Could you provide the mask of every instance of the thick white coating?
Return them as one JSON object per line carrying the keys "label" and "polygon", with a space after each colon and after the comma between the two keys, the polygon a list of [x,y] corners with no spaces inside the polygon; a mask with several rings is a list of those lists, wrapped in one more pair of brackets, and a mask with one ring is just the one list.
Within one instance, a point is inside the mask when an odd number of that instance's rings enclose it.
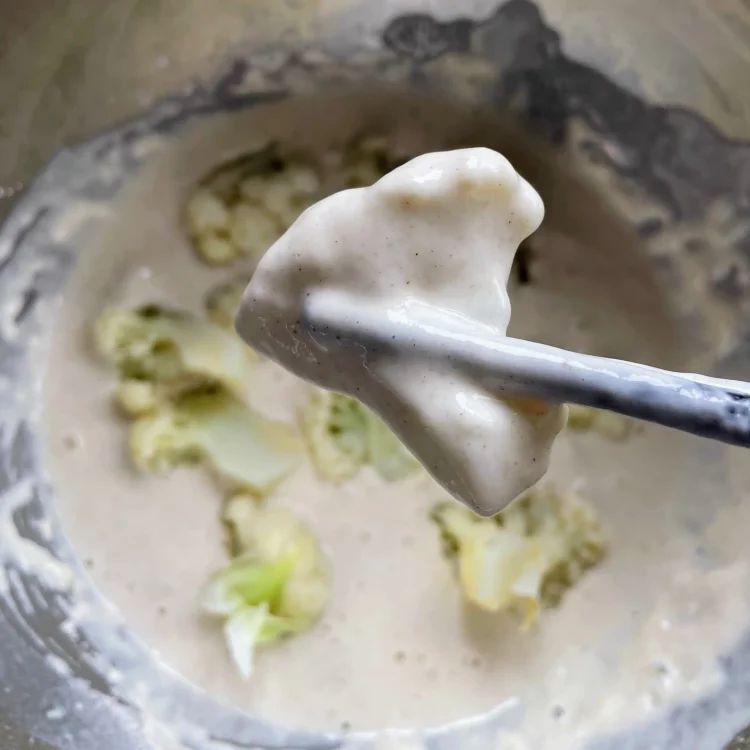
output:
{"label": "thick white coating", "polygon": [[305,323],[306,306],[314,296],[318,303],[332,293],[349,301],[352,312],[360,305],[387,315],[418,314],[421,325],[452,326],[469,335],[473,329],[504,336],[511,316],[506,286],[513,258],[520,242],[540,225],[544,211],[541,198],[503,156],[485,147],[423,154],[385,176],[371,187],[339,192],[308,209],[263,257],[247,289],[236,321],[237,330],[246,342],[296,374],[329,389],[353,395],[378,412],[428,470],[452,494],[482,515],[495,514],[545,474],[553,440],[565,423],[565,407],[520,399],[505,391],[487,389],[479,373],[441,357],[439,351],[428,357],[399,349],[386,350],[353,344],[329,333],[315,332]]}

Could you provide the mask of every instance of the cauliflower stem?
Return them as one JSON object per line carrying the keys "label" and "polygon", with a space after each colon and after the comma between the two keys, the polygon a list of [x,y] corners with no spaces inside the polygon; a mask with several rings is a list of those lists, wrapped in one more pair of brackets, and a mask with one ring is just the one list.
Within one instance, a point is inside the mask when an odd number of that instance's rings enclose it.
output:
{"label": "cauliflower stem", "polygon": [[130,433],[130,452],[136,467],[144,471],[163,472],[179,464],[206,462],[225,483],[234,488],[242,488],[261,496],[268,494],[301,463],[303,445],[293,430],[285,424],[269,420],[235,398],[220,386],[204,386],[180,395],[170,402],[161,404],[155,411],[135,420]]}
{"label": "cauliflower stem", "polygon": [[326,562],[311,531],[290,511],[284,507],[261,502],[250,496],[239,494],[230,499],[225,509],[224,520],[229,529],[235,559],[211,578],[203,594],[202,606],[205,613],[224,619],[224,634],[231,657],[241,675],[246,679],[252,675],[255,648],[301,632],[312,626],[319,618],[327,602],[330,587]]}

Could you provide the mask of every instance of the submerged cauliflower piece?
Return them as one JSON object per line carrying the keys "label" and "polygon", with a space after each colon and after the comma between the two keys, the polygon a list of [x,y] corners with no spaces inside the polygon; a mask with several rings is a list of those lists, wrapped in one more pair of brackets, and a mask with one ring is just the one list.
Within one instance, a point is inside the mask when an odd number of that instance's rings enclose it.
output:
{"label": "submerged cauliflower piece", "polygon": [[238,332],[251,346],[296,374],[329,390],[355,397],[372,409],[448,492],[482,515],[495,514],[544,476],[554,439],[566,422],[565,407],[511,398],[507,383],[493,381],[441,357],[429,358],[404,349],[395,354],[384,348],[365,348],[303,323],[311,300],[337,297],[351,312],[353,325],[358,311],[366,309],[369,315],[420,317],[421,324],[449,328],[459,336],[479,329],[485,337],[504,337],[511,313],[506,287],[516,247],[540,224],[544,208],[540,197],[503,156],[484,147],[423,155],[392,171],[370,187],[338,192],[307,210],[261,260],[245,293],[236,322]]}
{"label": "submerged cauliflower piece", "polygon": [[164,472],[179,464],[205,462],[221,480],[231,487],[245,489],[259,496],[266,496],[301,463],[304,447],[302,441],[289,426],[266,418],[232,396],[228,391],[216,386],[206,386],[179,395],[171,401],[160,404],[158,408],[134,421],[130,435],[130,452],[136,467],[144,471]]}
{"label": "submerged cauliflower piece", "polygon": [[255,648],[301,632],[312,626],[322,614],[330,594],[328,566],[312,532],[290,511],[282,506],[266,504],[242,494],[230,498],[223,515],[232,539],[233,561],[211,578],[201,599],[204,612],[225,619],[224,633],[231,656],[240,674],[246,679],[252,675]]}
{"label": "submerged cauliflower piece", "polygon": [[[121,378],[127,382],[140,381],[168,384],[173,387],[187,386],[208,381],[220,383],[233,392],[239,394],[244,393],[251,376],[251,364],[258,358],[233,333],[201,319],[154,305],[147,305],[134,310],[111,308],[101,314],[94,326],[95,345],[102,358],[117,369]],[[117,398],[127,413],[131,410],[128,404],[136,386],[128,385]]]}
{"label": "submerged cauliflower piece", "polygon": [[320,178],[314,169],[306,165],[293,163],[272,174],[261,174],[248,177],[241,182],[239,188],[242,198],[250,205],[262,206],[268,213],[274,217],[278,225],[285,229],[293,223],[299,215],[320,196],[321,184]]}
{"label": "submerged cauliflower piece", "polygon": [[321,478],[333,482],[340,482],[354,476],[367,459],[367,418],[360,404],[353,399],[343,395],[324,391],[318,391],[312,395],[308,403],[300,412],[300,426],[314,467]]}
{"label": "submerged cauliflower piece", "polygon": [[356,141],[351,144],[344,155],[343,169],[346,186],[351,188],[366,187],[372,184],[404,162],[394,157],[386,139],[381,137],[369,136]]}
{"label": "submerged cauliflower piece", "polygon": [[604,535],[592,508],[579,498],[569,493],[561,494],[549,487],[533,489],[492,519],[480,518],[467,509],[450,502],[441,503],[434,510],[432,516],[443,536],[446,552],[455,565],[463,594],[469,602],[488,612],[509,611],[520,612],[527,626],[535,620],[540,608],[557,605],[566,591],[603,558],[607,547]]}
{"label": "submerged cauliflower piece", "polygon": [[348,396],[325,391],[317,391],[300,413],[300,424],[312,462],[321,479],[337,483],[353,477],[363,465],[369,463],[385,480],[394,481],[404,478],[418,469],[420,465],[403,446],[399,440],[383,422],[360,402]]}
{"label": "submerged cauliflower piece", "polygon": [[591,430],[608,439],[618,442],[625,440],[630,434],[633,423],[631,419],[622,415],[585,406],[568,404],[569,413],[567,426],[571,429],[579,431]]}
{"label": "submerged cauliflower piece", "polygon": [[234,319],[239,308],[244,291],[250,278],[242,276],[222,284],[212,289],[207,295],[205,301],[206,311],[209,321],[226,329],[234,331]]}
{"label": "submerged cauliflower piece", "polygon": [[255,205],[240,201],[232,205],[225,203],[220,196],[206,187],[202,187],[197,190],[186,207],[186,222],[189,234],[199,258],[212,265],[225,265],[245,256],[259,254],[265,251],[281,234],[283,227],[275,216],[262,205]]}
{"label": "submerged cauliflower piece", "polygon": [[366,410],[368,418],[367,443],[367,456],[369,464],[375,469],[382,478],[388,481],[397,481],[403,479],[421,468],[420,464],[405,447],[399,439],[385,423],[375,414],[365,407],[361,407]]}
{"label": "submerged cauliflower piece", "polygon": [[198,187],[188,202],[185,211],[185,221],[190,238],[199,257],[211,265],[225,265],[245,256],[260,256],[320,193],[320,179],[316,171],[307,165],[260,154],[254,158],[240,159],[219,171],[205,183]]}
{"label": "submerged cauliflower piece", "polygon": [[125,417],[134,418],[150,413],[158,406],[160,400],[157,385],[149,380],[125,379],[117,384],[114,395],[115,403]]}

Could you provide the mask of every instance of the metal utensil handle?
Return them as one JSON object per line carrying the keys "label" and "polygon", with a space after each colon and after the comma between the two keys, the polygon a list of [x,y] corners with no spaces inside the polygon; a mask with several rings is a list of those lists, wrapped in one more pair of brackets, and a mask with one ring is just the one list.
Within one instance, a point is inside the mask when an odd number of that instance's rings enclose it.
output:
{"label": "metal utensil handle", "polygon": [[344,298],[326,294],[324,298],[312,294],[305,309],[305,324],[313,333],[334,335],[344,342],[365,346],[369,356],[387,355],[405,351],[429,358],[452,362],[457,369],[472,369],[488,387],[558,402],[568,402],[615,412],[738,446],[750,447],[750,384],[695,375],[676,373],[630,362],[577,353],[525,340],[473,332],[465,333],[424,324],[397,314],[387,314],[358,303],[354,305]]}

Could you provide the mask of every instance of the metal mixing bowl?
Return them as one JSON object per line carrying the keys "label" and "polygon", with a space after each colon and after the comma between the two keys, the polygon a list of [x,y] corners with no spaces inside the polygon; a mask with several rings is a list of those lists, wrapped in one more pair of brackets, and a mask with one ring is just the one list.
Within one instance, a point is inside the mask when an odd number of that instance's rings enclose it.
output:
{"label": "metal mixing bowl", "polygon": [[[344,128],[380,118],[384,123],[443,111],[453,136],[508,147],[546,199],[551,221],[608,252],[642,253],[647,257],[684,332],[684,359],[727,376],[750,377],[749,277],[750,149],[741,140],[750,134],[749,46],[750,13],[744,3],[685,0],[541,1],[409,2],[304,1],[287,5],[236,0],[171,0],[45,3],[3,2],[0,44],[0,215],[9,213],[0,235],[0,534],[0,745],[9,750],[33,748],[136,750],[141,748],[316,747],[373,747],[372,736],[343,738],[277,728],[218,704],[158,664],[98,596],[60,530],[54,511],[54,491],[44,474],[39,435],[39,381],[44,371],[44,352],[57,300],[74,261],[80,238],[101,220],[101,211],[128,180],[159,153],[158,141],[210,128],[221,112],[251,119],[258,107],[289,106],[316,111],[316,95],[338,98]],[[600,748],[740,748],[743,737],[730,738],[750,721],[750,706],[730,704],[721,690],[698,704],[677,709],[667,727],[645,727],[634,736],[603,741]],[[18,552],[29,540],[72,567],[77,583],[71,589],[54,566],[43,575]],[[750,683],[750,646],[741,643],[723,663],[728,684]],[[86,601],[98,614],[98,628],[61,628],[75,601]],[[429,748],[465,747],[464,728],[451,727],[428,734]],[[77,146],[70,145],[139,112],[138,117]],[[603,230],[585,230],[593,211],[604,217]],[[480,730],[478,747],[488,747],[493,726]],[[42,517],[52,521],[52,538],[39,531]],[[33,183],[33,174],[58,150],[59,154]]]}

